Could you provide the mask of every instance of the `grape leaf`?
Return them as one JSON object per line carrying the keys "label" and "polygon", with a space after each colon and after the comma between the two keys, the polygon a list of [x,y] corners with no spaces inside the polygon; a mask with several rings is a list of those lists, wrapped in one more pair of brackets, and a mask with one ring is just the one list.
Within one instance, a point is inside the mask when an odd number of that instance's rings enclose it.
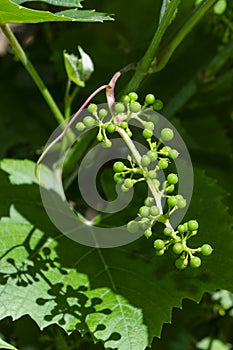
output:
{"label": "grape leaf", "polygon": [[[1,253],[0,266],[0,286],[1,318],[11,315],[14,319],[28,313],[42,328],[55,322],[69,332],[76,328],[83,334],[90,330],[96,340],[101,340],[106,348],[131,349],[143,350],[146,346],[151,344],[152,338],[160,335],[163,324],[171,321],[172,307],[181,307],[183,298],[199,301],[204,291],[219,289],[227,289],[233,291],[232,271],[233,261],[232,219],[222,202],[223,190],[200,170],[195,170],[196,178],[194,194],[187,219],[197,218],[200,223],[200,234],[193,239],[193,246],[208,242],[214,247],[213,255],[203,259],[202,267],[196,270],[188,269],[179,273],[174,266],[174,255],[170,252],[161,257],[155,255],[152,241],[143,238],[131,244],[119,248],[105,249],[98,249],[82,246],[57,233],[50,223],[44,224],[37,219],[43,217],[43,208],[38,202],[38,186],[34,183],[33,162],[25,162],[13,160],[2,160],[0,166],[5,171],[0,171],[0,181],[3,185],[1,211],[8,212],[8,219],[4,218],[0,222]],[[20,170],[29,175],[31,170],[31,184],[13,183],[13,173]]]}
{"label": "grape leaf", "polygon": [[70,21],[93,22],[102,22],[106,20],[112,20],[111,17],[103,13],[95,12],[95,10],[78,10],[77,8],[53,13],[49,11],[45,11],[29,9],[27,8],[12,2],[9,0],[1,0],[0,17],[0,22],[19,23],[36,23],[62,21]]}
{"label": "grape leaf", "polygon": [[5,349],[18,350],[13,346],[4,341],[0,338],[0,347],[1,349]]}
{"label": "grape leaf", "polygon": [[10,0],[13,2],[17,4],[21,4],[27,2],[45,2],[52,5],[68,7],[82,7],[81,2],[84,0]]}

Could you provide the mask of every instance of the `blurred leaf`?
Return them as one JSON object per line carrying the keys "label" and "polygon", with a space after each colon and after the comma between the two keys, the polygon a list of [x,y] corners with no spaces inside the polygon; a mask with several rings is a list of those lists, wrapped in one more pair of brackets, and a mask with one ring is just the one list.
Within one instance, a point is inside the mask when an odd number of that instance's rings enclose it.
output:
{"label": "blurred leaf", "polygon": [[5,349],[18,350],[13,346],[4,341],[0,338],[0,347],[1,349]]}
{"label": "blurred leaf", "polygon": [[27,2],[47,2],[45,3],[58,6],[71,7],[82,7],[81,2],[84,0],[10,0],[13,2],[17,4],[21,4]]}
{"label": "blurred leaf", "polygon": [[89,55],[85,53],[81,46],[78,46],[78,49],[81,56],[81,58],[79,58],[73,54],[69,54],[65,51],[63,52],[65,64],[65,66],[68,78],[76,84],[81,87],[85,87],[85,83],[90,77],[94,70],[94,65]]}

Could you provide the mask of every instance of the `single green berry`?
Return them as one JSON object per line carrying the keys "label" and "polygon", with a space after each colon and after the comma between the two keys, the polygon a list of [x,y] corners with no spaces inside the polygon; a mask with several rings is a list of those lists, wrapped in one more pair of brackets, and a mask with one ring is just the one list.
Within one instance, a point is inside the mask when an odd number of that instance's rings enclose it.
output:
{"label": "single green berry", "polygon": [[175,186],[172,184],[170,185],[166,188],[166,192],[168,193],[172,193],[175,189]]}
{"label": "single green berry", "polygon": [[128,95],[131,101],[136,101],[138,98],[138,94],[134,92],[130,92]]}
{"label": "single green berry", "polygon": [[179,152],[177,150],[173,149],[172,148],[169,152],[170,159],[171,157],[173,160],[177,158],[179,156]]}
{"label": "single green berry", "polygon": [[171,148],[168,146],[166,146],[162,148],[161,151],[163,155],[168,156],[170,152]]}
{"label": "single green berry", "polygon": [[167,227],[165,228],[164,229],[164,235],[167,236],[172,236],[170,235],[174,232],[173,231],[171,228]]}
{"label": "single green berry", "polygon": [[188,223],[188,229],[191,231],[196,231],[197,230],[199,226],[197,221],[195,220],[190,220]]}
{"label": "single green berry", "polygon": [[149,178],[154,179],[157,177],[156,171],[154,170],[149,170],[148,175]]}
{"label": "single green berry", "polygon": [[129,106],[131,112],[136,113],[140,112],[141,110],[141,104],[139,102],[133,101],[132,101]]}
{"label": "single green berry", "polygon": [[84,116],[83,123],[84,123],[86,127],[92,127],[96,124],[96,120],[92,117],[90,116],[86,116],[85,118]]}
{"label": "single green berry", "polygon": [[128,95],[124,95],[123,97],[122,95],[121,101],[125,103],[129,103],[130,101],[130,97]]}
{"label": "single green berry", "polygon": [[161,110],[163,107],[163,102],[160,100],[158,99],[154,102],[153,107],[155,110]]}
{"label": "single green berry", "polygon": [[149,121],[150,122],[146,122],[144,125],[145,129],[152,130],[154,130],[154,123]]}
{"label": "single green berry", "polygon": [[167,177],[167,181],[171,184],[177,184],[178,182],[178,176],[176,174],[172,173],[170,173]]}
{"label": "single green berry", "polygon": [[128,178],[126,180],[125,178],[124,185],[124,186],[128,188],[132,188],[134,183],[132,179]]}
{"label": "single green berry", "polygon": [[177,201],[177,207],[181,209],[185,208],[187,204],[186,200],[183,198],[178,198]]}
{"label": "single green berry", "polygon": [[175,207],[177,203],[177,199],[173,196],[172,196],[168,198],[167,201],[169,207]]}
{"label": "single green berry", "polygon": [[150,212],[150,208],[146,206],[142,206],[139,210],[139,214],[143,217],[148,217]]}
{"label": "single green berry", "polygon": [[100,142],[103,141],[103,136],[101,132],[99,132],[97,136],[97,140]]}
{"label": "single green berry", "polygon": [[152,232],[151,228],[150,228],[146,229],[146,231],[144,233],[144,234],[146,238],[150,238],[152,236]]}
{"label": "single green berry", "polygon": [[99,113],[99,116],[102,120],[104,118],[108,115],[108,111],[106,109],[102,108],[101,110],[100,108],[98,115]]}
{"label": "single green berry", "polygon": [[106,148],[110,148],[112,146],[112,142],[108,139],[106,139],[103,144]]}
{"label": "single green berry", "polygon": [[152,216],[156,216],[160,214],[160,211],[158,207],[154,205],[150,207],[150,213]]}
{"label": "single green berry", "polygon": [[160,168],[162,169],[166,169],[167,168],[169,164],[167,159],[160,159],[158,163]]}
{"label": "single green berry", "polygon": [[89,112],[93,114],[97,112],[97,105],[92,103],[87,107],[89,108],[87,108]]}
{"label": "single green berry", "polygon": [[144,202],[145,206],[152,206],[155,202],[154,198],[152,197],[147,197]]}
{"label": "single green berry", "polygon": [[147,94],[145,98],[145,103],[148,105],[152,105],[155,101],[155,96],[152,94]]}
{"label": "single green berry", "polygon": [[192,257],[190,260],[190,265],[192,268],[196,268],[200,267],[201,263],[201,259],[198,257]]}
{"label": "single green berry", "polygon": [[146,167],[151,163],[151,159],[146,155],[143,155],[141,159],[141,165],[145,167]]}
{"label": "single green berry", "polygon": [[131,138],[133,134],[132,133],[128,127],[126,130],[127,135]]}
{"label": "single green berry", "polygon": [[159,188],[160,184],[160,181],[157,179],[152,179],[152,181],[153,185],[157,188]]}
{"label": "single green berry", "polygon": [[113,133],[115,130],[115,125],[112,123],[111,123],[107,125],[107,130],[109,133]]}
{"label": "single green berry", "polygon": [[214,249],[210,246],[212,245],[207,244],[203,244],[201,248],[201,251],[202,255],[207,256],[211,255],[211,254],[213,250]]}
{"label": "single green berry", "polygon": [[118,161],[114,163],[113,168],[115,172],[121,172],[125,170],[125,166],[123,162]]}
{"label": "single green berry", "polygon": [[124,121],[125,122],[121,122],[120,125],[123,129],[129,128],[128,127],[128,123]]}
{"label": "single green berry", "polygon": [[151,150],[147,152],[147,156],[150,157],[151,161],[153,161],[157,160],[158,156],[156,151]]}
{"label": "single green berry", "polygon": [[117,183],[119,183],[123,182],[124,179],[121,177],[119,173],[115,173],[113,179],[114,177],[114,181]]}
{"label": "single green berry", "polygon": [[184,248],[182,243],[176,243],[174,244],[172,249],[174,253],[178,255],[182,253],[184,249]]}
{"label": "single green berry", "polygon": [[165,251],[165,249],[160,249],[162,250],[157,250],[156,253],[157,256],[161,256],[164,255]]}
{"label": "single green berry", "polygon": [[177,227],[177,229],[180,233],[184,233],[186,230],[185,231],[185,226],[181,224]]}
{"label": "single green berry", "polygon": [[163,130],[162,128],[161,135],[161,139],[164,141],[171,141],[173,139],[174,135],[174,133],[172,129],[168,128],[164,128]]}
{"label": "single green berry", "polygon": [[121,187],[121,191],[124,192],[128,192],[129,190],[129,188],[125,186],[124,187],[124,183]]}
{"label": "single green berry", "polygon": [[182,259],[180,258],[175,261],[175,265],[177,269],[182,270],[186,268],[188,264],[187,260],[186,259]]}
{"label": "single green berry", "polygon": [[156,250],[160,250],[164,248],[165,244],[163,240],[159,239],[158,239],[154,241],[154,247]]}
{"label": "single green berry", "polygon": [[136,233],[138,231],[139,227],[139,225],[137,221],[131,220],[133,221],[130,221],[127,225],[127,230],[131,233]]}
{"label": "single green berry", "polygon": [[79,131],[83,131],[85,128],[85,127],[84,123],[80,122],[79,121],[76,125],[76,129]]}
{"label": "single green berry", "polygon": [[148,139],[152,137],[153,135],[153,131],[149,129],[144,129],[142,135],[143,133],[144,138]]}
{"label": "single green berry", "polygon": [[125,105],[122,103],[119,102],[115,104],[115,112],[118,113],[123,113],[125,110]]}

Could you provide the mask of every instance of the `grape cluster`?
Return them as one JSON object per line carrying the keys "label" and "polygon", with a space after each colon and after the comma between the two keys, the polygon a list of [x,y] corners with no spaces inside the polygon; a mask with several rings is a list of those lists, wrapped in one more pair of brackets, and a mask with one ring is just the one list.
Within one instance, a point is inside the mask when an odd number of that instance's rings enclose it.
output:
{"label": "grape cluster", "polygon": [[[154,131],[159,120],[159,115],[152,111],[158,110],[162,109],[163,105],[162,101],[155,98],[153,94],[146,95],[143,106],[138,101],[138,96],[136,92],[132,92],[127,95],[123,96],[121,102],[115,103],[113,107],[108,111],[102,108],[98,110],[97,105],[91,103],[88,107],[88,111],[92,115],[84,117],[82,122],[78,122],[76,127],[80,132],[87,128],[98,127],[97,141],[102,142],[103,147],[111,147],[112,143],[108,135],[118,131],[123,138],[132,138],[132,132],[129,127],[129,122],[132,118],[141,124],[143,130],[142,134],[148,145],[148,151],[144,154],[136,157],[133,153],[129,155],[127,163],[118,160],[113,164],[114,176],[114,180],[120,187],[123,192],[127,192],[135,186],[138,182],[145,181],[150,189],[150,196],[144,200],[144,205],[139,208],[138,217],[128,223],[127,228],[129,232],[135,233],[141,230],[148,239],[155,234],[153,230],[156,222],[160,222],[165,226],[162,237],[155,239],[154,244],[156,255],[161,256],[171,247],[174,254],[179,256],[174,265],[181,271],[189,265],[194,268],[201,266],[201,259],[194,254],[200,253],[204,256],[209,256],[212,252],[212,248],[209,244],[205,244],[198,248],[194,249],[188,247],[187,242],[189,239],[197,234],[198,224],[196,220],[191,220],[178,226],[175,230],[170,223],[170,217],[177,210],[185,208],[186,202],[182,195],[177,193],[177,185],[179,181],[178,175],[172,172],[168,172],[170,164],[179,156],[179,152],[166,144],[174,139],[174,133],[172,129],[168,128],[163,128],[157,138],[154,135]],[[166,168],[167,173],[165,181],[160,181],[159,172],[163,172]],[[162,207],[162,199],[166,201]],[[122,131],[125,136],[122,136]]]}

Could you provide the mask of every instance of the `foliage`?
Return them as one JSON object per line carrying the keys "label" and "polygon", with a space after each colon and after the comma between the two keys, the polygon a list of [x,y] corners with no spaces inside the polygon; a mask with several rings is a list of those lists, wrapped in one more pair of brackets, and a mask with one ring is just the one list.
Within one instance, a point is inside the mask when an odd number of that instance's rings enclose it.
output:
{"label": "foliage", "polygon": [[[38,24],[32,40],[24,49],[52,92],[46,106],[26,73],[16,60],[20,60],[35,81],[35,71],[25,63],[14,45],[7,51],[16,53],[16,59],[9,54],[1,57],[1,139],[0,183],[1,187],[0,218],[0,319],[0,347],[27,349],[97,349],[142,350],[148,347],[158,350],[193,349],[228,349],[232,343],[232,297],[233,289],[232,272],[233,262],[232,217],[233,213],[232,200],[232,78],[232,62],[233,50],[231,21],[232,17],[232,5],[228,0],[226,10],[220,14],[216,13],[216,1],[206,0],[197,6],[193,0],[182,2],[176,0],[140,3],[120,0],[107,3],[101,0],[95,5],[104,12],[87,11],[89,1],[69,0],[20,1],[1,0],[0,23],[4,31],[5,22],[18,23],[63,22]],[[161,257],[156,255],[150,240],[142,237],[133,243],[118,248],[102,249],[83,246],[62,235],[50,221],[41,202],[38,182],[34,174],[35,163],[56,124],[55,119],[66,120],[95,89],[107,83],[115,72],[133,61],[133,71],[124,74],[116,87],[116,96],[128,93],[132,85],[141,97],[141,106],[149,90],[165,104],[161,112],[173,123],[187,144],[193,161],[195,180],[193,197],[184,221],[197,220],[199,224],[199,234],[191,239],[193,246],[200,246],[207,241],[214,248],[211,257],[203,257],[201,268],[178,271],[172,262],[176,255],[170,250]],[[97,143],[95,130],[91,130],[78,141],[68,162],[64,164],[64,181],[67,199],[84,215],[88,207],[75,185],[77,165],[89,149]],[[134,218],[147,195],[143,183],[137,183],[133,200],[126,210],[118,214],[98,216],[99,222],[108,227],[123,225]],[[100,172],[98,187],[105,198],[115,198],[112,163]],[[59,197],[53,173],[46,171],[50,186],[45,191],[53,191]],[[162,224],[154,237],[161,239]],[[103,95],[97,95],[95,102],[104,102]],[[172,46],[171,58],[168,62],[166,54]],[[58,102],[55,111],[53,96]],[[78,47],[81,58],[75,56]],[[44,97],[44,91],[39,84],[40,91]],[[134,63],[142,57],[138,66]]]}

